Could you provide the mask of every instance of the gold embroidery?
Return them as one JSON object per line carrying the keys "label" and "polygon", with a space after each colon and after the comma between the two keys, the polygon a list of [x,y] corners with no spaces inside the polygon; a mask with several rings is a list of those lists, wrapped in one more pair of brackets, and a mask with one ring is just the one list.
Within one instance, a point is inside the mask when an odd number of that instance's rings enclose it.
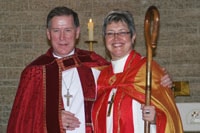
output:
{"label": "gold embroidery", "polygon": [[110,86],[111,85],[116,81],[116,75],[112,75],[114,76],[110,77],[109,82]]}

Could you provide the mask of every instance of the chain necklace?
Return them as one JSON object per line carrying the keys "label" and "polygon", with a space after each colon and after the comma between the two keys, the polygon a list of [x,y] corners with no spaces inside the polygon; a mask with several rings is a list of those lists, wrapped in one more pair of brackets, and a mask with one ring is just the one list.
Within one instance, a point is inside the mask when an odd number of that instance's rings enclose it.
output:
{"label": "chain necklace", "polygon": [[63,80],[64,84],[66,88],[67,92],[64,96],[66,98],[67,102],[66,101],[68,107],[70,104],[70,98],[71,98],[74,96],[70,94],[69,90],[72,84],[73,78],[74,80],[74,77],[75,73],[74,75],[75,68],[72,73],[72,76],[70,76],[71,78],[69,85],[69,87],[67,87],[67,85],[65,81],[64,82],[64,77]]}

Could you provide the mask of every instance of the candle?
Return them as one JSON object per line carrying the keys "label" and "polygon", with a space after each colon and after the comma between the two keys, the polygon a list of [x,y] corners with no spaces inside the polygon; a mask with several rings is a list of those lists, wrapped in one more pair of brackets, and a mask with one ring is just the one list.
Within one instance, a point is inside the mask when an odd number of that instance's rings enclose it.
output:
{"label": "candle", "polygon": [[89,19],[88,26],[88,31],[89,37],[89,41],[93,41],[94,39],[94,31],[93,33],[94,27],[94,22],[93,24],[92,19]]}

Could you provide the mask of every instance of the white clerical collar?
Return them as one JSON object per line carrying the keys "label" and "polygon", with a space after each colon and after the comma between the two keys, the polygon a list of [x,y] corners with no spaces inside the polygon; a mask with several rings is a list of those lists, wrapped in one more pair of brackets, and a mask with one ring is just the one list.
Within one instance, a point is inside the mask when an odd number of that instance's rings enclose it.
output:
{"label": "white clerical collar", "polygon": [[114,73],[118,73],[123,72],[126,61],[129,55],[130,54],[127,55],[122,58],[118,60],[114,60],[113,62],[111,59],[112,68],[113,66],[113,71]]}
{"label": "white clerical collar", "polygon": [[[69,54],[64,57],[66,57],[74,54],[75,53],[75,49],[73,49]],[[61,57],[59,56],[54,53],[53,54],[54,57],[59,59],[63,57]]]}

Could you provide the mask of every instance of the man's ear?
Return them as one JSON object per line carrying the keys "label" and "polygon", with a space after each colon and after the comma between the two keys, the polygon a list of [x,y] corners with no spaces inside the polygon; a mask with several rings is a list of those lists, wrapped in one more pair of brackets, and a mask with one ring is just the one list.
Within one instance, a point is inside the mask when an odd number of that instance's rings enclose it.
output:
{"label": "man's ear", "polygon": [[50,39],[51,38],[49,29],[47,27],[46,32],[46,34],[49,41]]}
{"label": "man's ear", "polygon": [[76,39],[79,39],[80,33],[80,26],[76,28]]}

